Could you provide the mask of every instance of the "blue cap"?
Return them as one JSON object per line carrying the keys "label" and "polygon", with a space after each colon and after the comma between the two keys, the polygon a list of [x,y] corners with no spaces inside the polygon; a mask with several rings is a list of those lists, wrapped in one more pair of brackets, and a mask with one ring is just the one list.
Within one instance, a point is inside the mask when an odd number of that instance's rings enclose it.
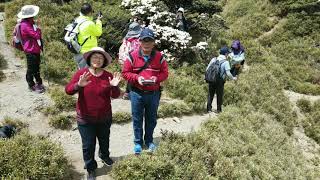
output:
{"label": "blue cap", "polygon": [[141,31],[140,36],[140,40],[142,40],[146,38],[150,38],[154,40],[155,38],[154,32],[150,29],[149,28],[145,28]]}
{"label": "blue cap", "polygon": [[220,52],[218,52],[222,55],[225,55],[229,53],[230,53],[230,51],[228,47],[227,46],[223,46],[220,50]]}

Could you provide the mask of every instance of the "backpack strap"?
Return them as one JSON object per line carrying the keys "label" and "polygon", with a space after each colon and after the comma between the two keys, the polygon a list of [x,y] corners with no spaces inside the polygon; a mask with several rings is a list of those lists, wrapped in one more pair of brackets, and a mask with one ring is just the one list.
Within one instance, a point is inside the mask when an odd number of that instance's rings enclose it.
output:
{"label": "backpack strap", "polygon": [[223,73],[221,72],[221,68],[222,64],[226,62],[226,60],[221,60],[221,62],[219,62],[219,76],[222,77],[224,75],[220,73]]}
{"label": "backpack strap", "polygon": [[[78,28],[80,30],[80,26],[87,21],[89,20],[85,19],[79,23]],[[86,38],[82,44],[79,45],[82,46],[86,43],[88,39],[92,37],[90,35],[88,38]],[[80,33],[80,31],[78,32]]]}
{"label": "backpack strap", "polygon": [[[141,73],[142,71],[148,67],[151,61],[150,60],[146,62],[145,63],[142,67],[141,67],[138,69],[137,74]],[[132,51],[128,53],[129,59],[133,65],[133,60],[134,60],[131,54]],[[164,58],[163,54],[162,54],[159,61],[160,61],[161,65],[162,63],[164,59]]]}

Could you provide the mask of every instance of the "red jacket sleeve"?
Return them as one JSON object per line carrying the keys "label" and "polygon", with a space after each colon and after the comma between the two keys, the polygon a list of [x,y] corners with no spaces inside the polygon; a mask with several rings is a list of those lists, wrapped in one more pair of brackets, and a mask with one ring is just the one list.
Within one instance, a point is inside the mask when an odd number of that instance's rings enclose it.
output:
{"label": "red jacket sleeve", "polygon": [[168,65],[166,61],[167,60],[164,60],[161,65],[160,72],[157,78],[157,81],[160,82],[165,81],[168,77]]}
{"label": "red jacket sleeve", "polygon": [[134,73],[133,72],[133,67],[130,61],[131,60],[126,59],[123,65],[122,74],[122,75],[124,78],[125,79],[130,83],[132,83],[137,82],[139,75]]}
{"label": "red jacket sleeve", "polygon": [[65,87],[65,92],[69,95],[73,95],[77,93],[81,87],[77,84],[79,80],[81,74],[79,70],[78,72],[76,72],[74,76],[73,76],[71,80]]}

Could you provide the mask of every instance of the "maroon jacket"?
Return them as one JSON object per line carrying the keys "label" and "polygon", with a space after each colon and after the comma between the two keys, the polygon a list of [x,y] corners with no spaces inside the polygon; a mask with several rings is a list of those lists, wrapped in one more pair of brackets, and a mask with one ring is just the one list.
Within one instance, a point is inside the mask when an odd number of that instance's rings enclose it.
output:
{"label": "maroon jacket", "polygon": [[77,84],[80,77],[79,76],[90,70],[87,67],[76,72],[71,81],[66,85],[65,90],[67,94],[72,95],[78,92],[78,98],[77,105],[76,109],[78,117],[78,121],[82,123],[99,123],[111,118],[112,117],[111,98],[115,98],[119,97],[120,93],[119,87],[111,86],[109,82],[109,77],[113,78],[112,74],[106,71],[104,71],[102,75],[98,77],[92,76],[90,77],[89,81],[92,81],[87,86],[83,87],[79,87]]}
{"label": "maroon jacket", "polygon": [[[137,72],[140,68],[144,66],[145,62],[143,57],[141,48],[140,48],[130,53],[132,58],[128,57],[125,61],[123,67],[122,74],[125,79],[135,87],[142,90],[152,91],[159,90],[161,82],[167,79],[168,75],[168,66],[166,61],[163,57],[163,56],[159,51],[155,50],[152,51],[151,56],[150,63],[147,68],[142,71],[138,74],[137,73]],[[152,75],[153,76],[157,76],[157,80],[155,84],[150,86],[143,86],[138,83],[138,77],[141,76],[145,79],[150,79]]]}
{"label": "maroon jacket", "polygon": [[23,45],[23,49],[25,53],[40,54],[41,50],[41,47],[38,45],[37,40],[41,40],[41,31],[38,27],[35,32],[33,25],[34,25],[34,20],[31,18],[27,19],[23,19],[20,24],[21,40],[22,38]]}

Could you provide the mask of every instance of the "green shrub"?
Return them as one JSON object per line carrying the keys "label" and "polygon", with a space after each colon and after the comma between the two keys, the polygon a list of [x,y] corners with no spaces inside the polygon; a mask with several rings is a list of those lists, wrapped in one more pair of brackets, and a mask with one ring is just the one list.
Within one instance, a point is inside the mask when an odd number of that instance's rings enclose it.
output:
{"label": "green shrub", "polygon": [[7,62],[2,54],[0,54],[0,69],[5,69],[7,66]]}
{"label": "green shrub", "polygon": [[44,108],[40,109],[40,113],[41,111],[44,115],[48,116],[49,115],[55,115],[59,113],[60,112],[62,111],[60,110],[55,106],[49,106],[47,107],[42,107]]}
{"label": "green shrub", "polygon": [[190,106],[189,107],[186,103],[180,102],[176,103],[170,103],[160,104],[158,111],[158,118],[162,118],[178,116],[179,117],[185,115],[189,115],[193,113],[193,112]]}
{"label": "green shrub", "polygon": [[[310,102],[307,103],[309,103],[307,107],[308,107],[308,111],[303,111],[305,112],[307,117],[305,118],[303,122],[303,126],[305,130],[306,135],[310,137],[316,141],[318,143],[320,143],[320,120],[319,122],[320,114],[320,100],[319,100],[315,102],[311,106]],[[306,101],[305,104],[307,104]],[[310,105],[311,107],[309,107]]]}
{"label": "green shrub", "polygon": [[2,122],[3,125],[11,125],[15,127],[17,131],[20,131],[25,128],[28,127],[28,123],[27,125],[26,123],[21,121],[21,120],[10,118],[12,117],[4,117],[3,121]]}
{"label": "green shrub", "polygon": [[111,116],[113,116],[112,121],[113,119],[113,123],[118,123],[118,124],[122,123],[126,123],[131,121],[131,113],[125,112],[116,112]]}
{"label": "green shrub", "polygon": [[241,108],[229,107],[220,115],[218,119],[209,120],[200,131],[186,136],[169,133],[164,134],[160,145],[153,155],[142,154],[141,156],[130,156],[113,167],[112,174],[114,179],[246,179],[259,178],[261,179],[274,178],[284,179],[289,178],[314,178],[320,175],[317,169],[308,168],[306,161],[294,146],[282,125],[273,120],[271,116],[261,112],[254,112],[249,108]]}
{"label": "green shrub", "polygon": [[309,100],[305,99],[300,99],[297,101],[297,105],[300,109],[301,110],[303,111],[301,112],[307,113],[311,112],[312,108],[311,102]]}
{"label": "green shrub", "polygon": [[30,135],[26,131],[21,133],[13,138],[6,140],[0,140],[0,164],[1,162],[0,170],[1,178],[8,179],[69,179],[70,177],[69,171],[70,165],[69,167],[67,159],[64,155],[63,149],[58,145],[51,142],[48,139]]}
{"label": "green shrub", "polygon": [[50,92],[50,96],[54,102],[54,106],[55,108],[60,110],[61,111],[71,111],[75,109],[75,107],[76,101],[74,97],[66,94],[61,88],[55,87],[57,88],[50,89],[49,94]]}
{"label": "green shrub", "polygon": [[62,130],[69,129],[70,129],[72,125],[72,122],[75,121],[75,117],[73,117],[69,115],[64,115],[60,114],[60,115],[50,117],[49,120],[49,125],[58,129],[64,129]]}

